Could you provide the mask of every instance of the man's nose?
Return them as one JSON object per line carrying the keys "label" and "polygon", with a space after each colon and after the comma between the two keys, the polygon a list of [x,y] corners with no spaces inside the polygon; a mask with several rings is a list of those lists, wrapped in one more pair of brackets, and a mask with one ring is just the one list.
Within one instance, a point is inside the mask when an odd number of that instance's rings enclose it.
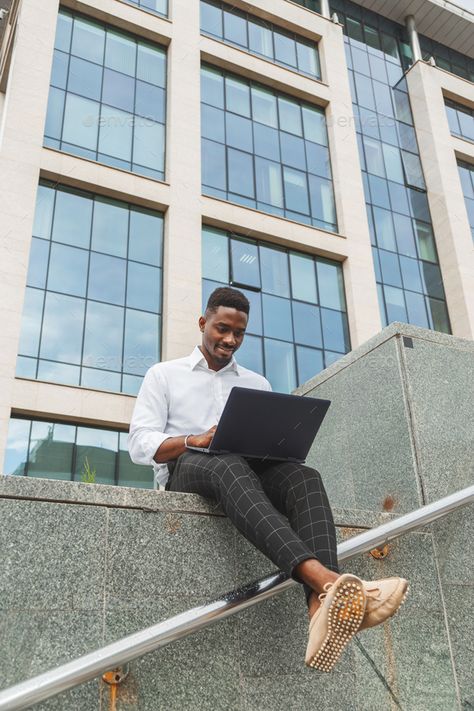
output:
{"label": "man's nose", "polygon": [[224,339],[224,343],[229,346],[235,346],[237,341],[234,335],[235,334],[229,333],[231,334],[227,334]]}

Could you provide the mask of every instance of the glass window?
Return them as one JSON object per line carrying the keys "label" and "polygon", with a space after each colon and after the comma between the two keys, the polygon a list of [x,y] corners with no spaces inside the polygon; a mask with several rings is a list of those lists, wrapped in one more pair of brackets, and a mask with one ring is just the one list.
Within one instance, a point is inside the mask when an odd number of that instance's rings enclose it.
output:
{"label": "glass window", "polygon": [[229,41],[243,46],[247,46],[247,31],[245,15],[242,14],[236,10],[224,10],[224,38]]}
{"label": "glass window", "polygon": [[336,263],[321,259],[317,260],[317,273],[319,288],[321,306],[344,311],[346,307],[345,303],[343,279],[341,266]]}
{"label": "glass window", "polygon": [[309,304],[293,301],[292,305],[294,332],[294,339],[296,343],[321,348],[323,346],[321,329],[320,312],[318,307]]}
{"label": "glass window", "polygon": [[219,108],[224,108],[224,80],[221,72],[207,67],[203,67],[201,73],[201,96],[203,102]]}
{"label": "glass window", "polygon": [[225,166],[226,162],[225,153],[225,146],[205,139],[202,139],[202,181],[203,185],[213,187],[225,191],[227,186]]}
{"label": "glass window", "polygon": [[315,263],[312,257],[297,253],[291,251],[290,258],[291,282],[293,298],[312,303],[318,303],[317,295],[315,273]]}
{"label": "glass window", "polygon": [[283,174],[286,208],[292,211],[305,214],[309,214],[309,207],[307,181],[305,173],[291,169],[287,167],[283,167]]}
{"label": "glass window", "polygon": [[252,123],[249,119],[230,113],[226,113],[226,136],[228,145],[252,153],[253,149]]}
{"label": "glass window", "polygon": [[279,31],[274,33],[275,58],[278,62],[295,67],[297,66],[296,48],[295,39],[292,37],[287,35]]}
{"label": "glass window", "polygon": [[302,385],[324,369],[323,356],[323,351],[298,345],[296,349],[297,355],[298,377],[298,385]]}
{"label": "glass window", "polygon": [[[162,215],[149,210],[132,208],[127,204],[43,183],[38,191],[37,225],[41,225],[47,206],[53,206],[53,213],[48,219],[53,225],[53,243],[34,237],[30,260],[28,283],[36,287],[27,289],[23,317],[17,370],[22,376],[103,389],[128,391],[133,383],[123,381],[122,345],[125,341],[127,348],[134,348],[129,339],[135,334],[143,346],[149,367],[159,358],[159,314],[161,310]],[[147,341],[149,334],[134,333],[131,325],[141,320],[143,326],[152,324],[153,346]],[[144,374],[143,363],[127,374],[135,376]],[[96,369],[107,370],[103,377]],[[129,307],[126,318],[124,303]]]}
{"label": "glass window", "polygon": [[[75,14],[72,21],[73,27],[70,56],[59,49],[65,47],[64,22],[71,16],[60,9],[56,42],[56,61],[53,71],[45,133],[45,145],[72,153],[116,167],[139,173],[160,180],[164,179],[164,144],[166,53],[164,49],[96,21]],[[135,158],[132,163],[132,144]]]}
{"label": "glass window", "polygon": [[231,275],[232,281],[242,285],[253,287],[260,287],[260,271],[258,251],[256,243],[250,240],[240,239],[231,239],[231,252],[232,268]]}
{"label": "glass window", "polygon": [[123,368],[125,372],[136,375],[145,375],[146,371],[159,359],[161,323],[160,317],[155,314],[145,312],[131,309],[126,309],[124,343],[124,359]]}
{"label": "glass window", "polygon": [[266,338],[265,337],[264,342],[265,355],[266,375],[272,386],[273,390],[283,392],[292,392],[296,386],[296,378],[294,348],[292,344]]}
{"label": "glass window", "polygon": [[31,242],[29,264],[27,278],[27,285],[34,287],[43,288],[45,287],[48,264],[50,248],[49,242],[34,237]]}
{"label": "glass window", "polygon": [[85,60],[75,57],[71,57],[69,74],[68,91],[96,101],[100,101],[102,89],[103,70],[101,66]]}
{"label": "glass window", "polygon": [[44,293],[37,289],[27,288],[25,292],[25,297],[23,309],[23,316],[19,347],[20,351],[23,355],[37,357],[38,353],[44,300]]}
{"label": "glass window", "polygon": [[[47,292],[46,296],[42,327],[40,357],[46,359],[74,364],[79,364],[81,357],[81,347],[84,318],[84,300],[75,297]],[[66,339],[64,334],[68,334]]]}
{"label": "glass window", "polygon": [[340,312],[324,308],[320,308],[324,345],[325,349],[342,353],[348,352],[349,344],[349,338],[348,333],[347,318],[345,314]]}
{"label": "glass window", "polygon": [[200,13],[201,29],[202,31],[219,37],[223,37],[222,15],[222,11],[221,7],[218,7],[212,3],[201,0],[200,7]]}
{"label": "glass window", "polygon": [[[153,487],[152,472],[145,467],[133,465],[126,449],[127,434],[109,430],[65,424],[58,422],[49,422],[12,418],[9,427],[7,450],[4,467],[5,473],[55,479],[85,481],[88,475],[93,475],[95,483],[115,484],[117,475],[119,484],[131,486]],[[119,437],[120,448],[118,453],[117,442]]]}
{"label": "glass window", "polygon": [[227,149],[228,165],[228,187],[230,192],[251,198],[255,197],[255,192],[253,170],[253,164],[252,155],[230,148]]}
{"label": "glass window", "polygon": [[[259,241],[234,235],[221,230],[204,227],[202,235],[203,277],[203,293],[203,310],[213,289],[228,283],[242,290],[250,302],[249,321],[244,343],[237,356],[237,361],[252,369],[256,368],[270,379],[274,387],[289,392],[296,381],[300,383],[314,375],[327,363],[332,362],[350,349],[341,264]],[[230,238],[231,270],[227,274],[227,253]],[[318,305],[318,300],[326,307],[321,309]],[[298,379],[294,371],[298,364]]]}
{"label": "glass window", "polygon": [[201,31],[225,42],[236,45],[252,53],[262,56],[271,61],[282,64],[296,71],[307,74],[313,77],[320,78],[320,67],[317,46],[310,43],[292,33],[287,32],[275,26],[271,23],[239,10],[219,1],[201,0]]}
{"label": "glass window", "polygon": [[218,279],[224,282],[229,282],[229,251],[228,238],[222,238],[222,234],[220,230],[215,230],[209,227],[203,227],[202,234],[202,272],[203,278],[214,279]]}
{"label": "glass window", "polygon": [[226,101],[226,108],[227,110],[241,115],[249,118],[251,114],[250,107],[250,88],[247,82],[227,75],[225,79]]}
{"label": "glass window", "polygon": [[288,256],[286,250],[278,249],[279,248],[260,245],[260,257],[262,286],[262,290],[268,293],[286,297],[289,298],[290,292],[288,262]]}
{"label": "glass window", "polygon": [[282,208],[283,206],[283,194],[281,165],[272,161],[256,158],[255,162],[256,178],[257,200],[262,203]]}
{"label": "glass window", "polygon": [[249,49],[253,52],[260,54],[270,59],[274,59],[273,44],[273,37],[271,25],[262,21],[255,20],[248,20],[249,44]]}
{"label": "glass window", "polygon": [[276,96],[270,91],[258,86],[252,85],[251,90],[252,97],[253,117],[254,120],[264,124],[264,125],[276,128],[278,127],[277,107]]}
{"label": "glass window", "polygon": [[60,292],[77,296],[85,296],[87,285],[87,273],[89,257],[88,251],[60,244],[52,244],[51,249],[47,285],[48,290]]}

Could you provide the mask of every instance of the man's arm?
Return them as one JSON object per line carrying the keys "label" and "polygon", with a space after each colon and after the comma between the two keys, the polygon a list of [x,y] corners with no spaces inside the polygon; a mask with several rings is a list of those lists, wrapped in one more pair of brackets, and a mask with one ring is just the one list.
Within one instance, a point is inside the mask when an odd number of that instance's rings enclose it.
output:
{"label": "man's arm", "polygon": [[216,425],[204,434],[187,433],[181,436],[170,436],[164,432],[168,418],[168,392],[166,380],[157,368],[152,368],[147,372],[139,392],[130,424],[130,431],[128,439],[128,447],[132,461],[137,464],[152,465],[153,461],[157,463],[164,463],[178,458],[186,449],[184,444],[186,435],[189,435],[187,441],[190,446],[208,447],[214,434]]}
{"label": "man's arm", "polygon": [[[153,458],[156,463],[164,463],[168,461],[177,459],[182,454],[186,451],[185,440],[185,436],[169,437],[160,445]],[[187,444],[194,447],[201,447],[205,448],[209,447],[217,426],[214,426],[204,434],[191,434],[187,436]]]}

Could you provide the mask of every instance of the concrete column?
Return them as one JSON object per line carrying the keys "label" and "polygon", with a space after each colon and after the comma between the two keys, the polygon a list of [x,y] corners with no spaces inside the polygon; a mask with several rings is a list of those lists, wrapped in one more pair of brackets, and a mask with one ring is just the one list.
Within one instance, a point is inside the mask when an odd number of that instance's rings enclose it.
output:
{"label": "concrete column", "polygon": [[450,132],[441,88],[455,90],[458,95],[461,88],[474,101],[474,93],[470,83],[421,62],[413,66],[407,74],[407,80],[421,160],[423,168],[434,231],[447,301],[453,335],[472,339],[474,335],[474,251],[455,154],[455,141]]}
{"label": "concrete column", "polygon": [[320,4],[321,6],[321,14],[323,17],[330,18],[330,13],[329,0],[321,0]]}
{"label": "concrete column", "polygon": [[378,332],[382,327],[379,310],[377,292],[358,150],[348,75],[345,58],[342,28],[335,24],[329,24],[323,39],[323,61],[326,79],[330,89],[330,102],[326,110],[339,231],[347,240],[346,252],[347,256],[343,264],[349,323],[352,348],[356,347]]}
{"label": "concrete column", "polygon": [[413,15],[408,15],[405,19],[406,26],[413,57],[414,63],[422,59],[422,54],[418,34],[416,28],[415,19]]}
{"label": "concrete column", "polygon": [[199,3],[186,0],[174,0],[171,5],[173,14],[173,38],[168,53],[168,67],[172,66],[172,72],[168,71],[168,96],[166,178],[170,185],[170,202],[165,221],[164,290],[162,360],[183,356],[190,352],[198,340],[197,320],[201,312],[201,185],[200,160],[200,38]]}
{"label": "concrete column", "polygon": [[2,462],[9,420],[28,264],[42,147],[57,16],[59,0],[22,0],[11,66],[11,74],[4,102],[0,130],[0,174],[2,178],[2,189],[0,193],[0,302],[2,306],[2,326],[0,333],[0,462]]}

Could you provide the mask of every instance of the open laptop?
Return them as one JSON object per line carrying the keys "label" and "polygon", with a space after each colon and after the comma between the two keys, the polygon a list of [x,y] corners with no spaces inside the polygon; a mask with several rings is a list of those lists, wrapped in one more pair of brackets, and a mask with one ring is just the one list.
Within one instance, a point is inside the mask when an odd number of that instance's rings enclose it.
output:
{"label": "open laptop", "polygon": [[253,458],[304,463],[309,450],[330,405],[331,401],[239,387],[233,387],[228,398],[209,449],[189,446],[188,449],[212,454],[233,453],[249,458]]}

